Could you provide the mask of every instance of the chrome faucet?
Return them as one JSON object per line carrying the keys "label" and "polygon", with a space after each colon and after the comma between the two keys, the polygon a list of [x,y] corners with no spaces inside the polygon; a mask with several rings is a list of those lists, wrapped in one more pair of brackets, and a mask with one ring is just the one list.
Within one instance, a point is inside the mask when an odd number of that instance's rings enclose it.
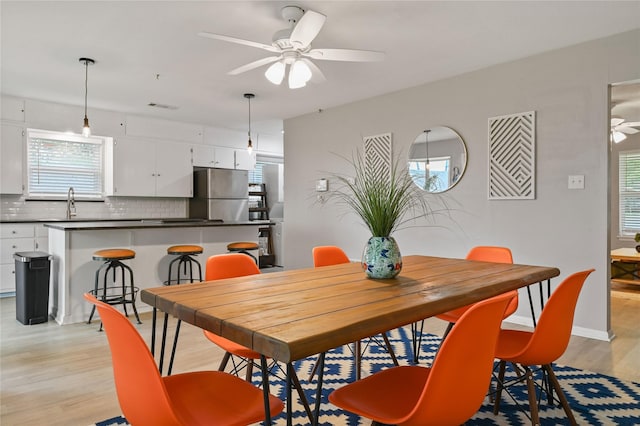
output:
{"label": "chrome faucet", "polygon": [[71,219],[71,217],[76,216],[75,198],[75,194],[73,186],[68,189],[67,200],[67,204],[66,217],[67,219]]}

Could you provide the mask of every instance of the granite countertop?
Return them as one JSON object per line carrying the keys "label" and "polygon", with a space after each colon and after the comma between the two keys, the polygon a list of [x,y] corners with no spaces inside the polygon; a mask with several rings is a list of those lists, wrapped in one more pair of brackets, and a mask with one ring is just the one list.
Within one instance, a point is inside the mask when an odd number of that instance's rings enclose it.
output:
{"label": "granite countertop", "polygon": [[144,219],[142,220],[118,221],[75,222],[47,222],[43,226],[53,229],[66,231],[81,230],[102,230],[125,229],[131,229],[135,228],[140,229],[173,228],[184,227],[215,227],[238,226],[254,225],[256,226],[273,224],[269,220],[257,221],[227,221],[227,222],[212,220],[207,220],[195,221],[186,219],[182,220]]}
{"label": "granite countertop", "polygon": [[35,220],[17,220],[7,221],[3,220],[2,223],[43,223],[45,227],[53,229],[68,231],[69,230],[99,230],[128,229],[137,228],[142,229],[186,227],[239,226],[253,225],[257,226],[264,225],[269,225],[274,224],[268,220],[238,221],[228,221],[199,219],[179,218],[154,218],[150,219],[119,219],[115,220],[111,219],[73,219],[69,220],[65,219],[57,219],[49,220],[45,219]]}

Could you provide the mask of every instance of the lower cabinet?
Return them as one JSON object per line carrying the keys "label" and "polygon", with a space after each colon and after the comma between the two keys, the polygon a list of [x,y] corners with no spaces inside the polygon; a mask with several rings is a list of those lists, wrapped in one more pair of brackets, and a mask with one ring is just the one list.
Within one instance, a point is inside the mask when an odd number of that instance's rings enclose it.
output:
{"label": "lower cabinet", "polygon": [[48,247],[48,232],[42,224],[10,224],[4,223],[0,225],[0,294],[11,295],[15,290],[15,261],[13,255],[17,252],[42,251],[47,253]]}

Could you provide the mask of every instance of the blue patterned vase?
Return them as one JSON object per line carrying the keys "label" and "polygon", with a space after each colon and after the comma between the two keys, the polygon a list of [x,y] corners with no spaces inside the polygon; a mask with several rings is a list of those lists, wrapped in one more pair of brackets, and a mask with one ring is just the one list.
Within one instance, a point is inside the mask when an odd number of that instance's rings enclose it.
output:
{"label": "blue patterned vase", "polygon": [[362,258],[362,265],[363,269],[366,273],[368,278],[377,279],[385,279],[397,277],[402,267],[402,257],[398,245],[393,237],[371,237],[365,246]]}

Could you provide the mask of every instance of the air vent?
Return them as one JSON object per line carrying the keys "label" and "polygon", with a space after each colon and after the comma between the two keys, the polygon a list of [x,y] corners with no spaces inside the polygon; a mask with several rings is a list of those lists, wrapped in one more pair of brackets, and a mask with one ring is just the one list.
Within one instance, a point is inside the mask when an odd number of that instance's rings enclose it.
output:
{"label": "air vent", "polygon": [[177,106],[162,104],[151,102],[147,105],[149,106],[157,108],[175,110],[179,109],[178,108]]}

